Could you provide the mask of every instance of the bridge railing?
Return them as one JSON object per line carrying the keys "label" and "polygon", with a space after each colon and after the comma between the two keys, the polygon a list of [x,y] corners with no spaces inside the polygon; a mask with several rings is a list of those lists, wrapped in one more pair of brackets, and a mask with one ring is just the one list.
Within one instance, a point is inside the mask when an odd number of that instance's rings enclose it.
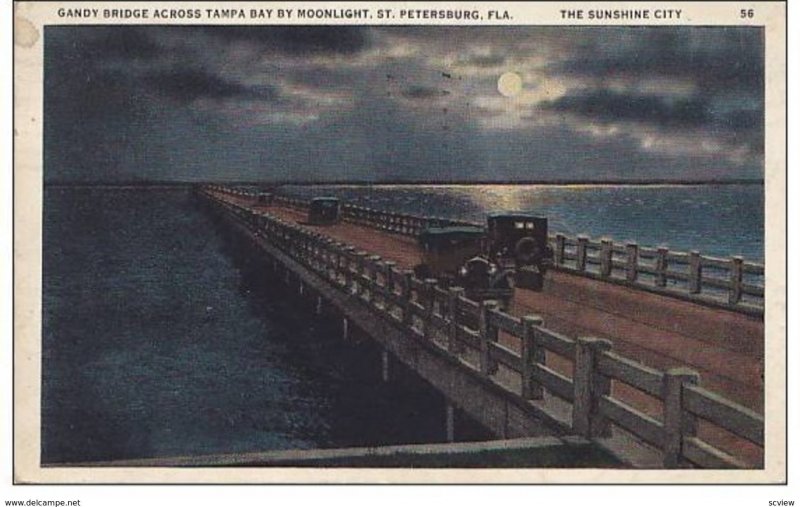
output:
{"label": "bridge railing", "polygon": [[[698,374],[685,368],[660,371],[614,353],[611,341],[592,337],[570,338],[547,329],[541,318],[531,315],[520,318],[501,311],[493,301],[476,302],[466,298],[462,289],[437,287],[435,280],[422,280],[380,258],[268,214],[237,206],[210,191],[205,195],[257,235],[317,273],[338,289],[370,306],[374,312],[413,336],[449,354],[464,367],[526,401],[545,420],[572,433],[600,441],[611,436],[612,426],[660,452],[664,467],[743,468],[763,466],[764,416],[701,387]],[[558,403],[568,404],[565,411],[554,410]]]}
{"label": "bridge railing", "polygon": [[654,247],[641,246],[634,242],[616,243],[610,238],[593,239],[582,235],[572,238],[559,233],[552,236],[554,251],[554,264],[560,269],[591,277],[634,286],[652,291],[758,313],[763,313],[764,295],[764,265],[745,261],[742,257],[734,256],[727,259],[702,255],[697,251],[686,252],[670,251],[666,246]]}
{"label": "bridge railing", "polygon": [[[644,289],[649,291],[723,307],[756,315],[762,315],[764,304],[764,264],[746,261],[740,256],[725,258],[703,255],[697,251],[671,251],[665,246],[656,247],[642,246],[635,242],[615,242],[609,238],[593,239],[583,235],[571,237],[558,233],[549,235],[554,254],[555,269],[579,275]],[[481,226],[482,224],[439,217],[428,217],[383,211],[344,203],[341,208],[343,219],[352,223],[406,236],[416,236],[427,227],[436,226],[465,225]],[[276,202],[298,210],[307,210],[308,200],[283,196],[276,196]]]}
{"label": "bridge railing", "polygon": [[[755,315],[763,315],[764,299],[764,264],[746,261],[740,256],[724,258],[703,255],[697,251],[671,251],[665,246],[654,247],[642,246],[635,242],[618,243],[609,238],[593,239],[583,235],[572,237],[558,233],[549,235],[554,254],[554,267],[561,271],[638,288],[683,299],[700,302]],[[384,211],[350,204],[341,204],[341,216],[345,221],[387,232],[414,237],[426,228],[434,226],[481,225],[477,223],[440,217],[430,217]],[[307,212],[310,200],[277,194],[272,197],[273,203],[298,211]],[[241,197],[257,198],[257,192],[218,186],[215,190]]]}

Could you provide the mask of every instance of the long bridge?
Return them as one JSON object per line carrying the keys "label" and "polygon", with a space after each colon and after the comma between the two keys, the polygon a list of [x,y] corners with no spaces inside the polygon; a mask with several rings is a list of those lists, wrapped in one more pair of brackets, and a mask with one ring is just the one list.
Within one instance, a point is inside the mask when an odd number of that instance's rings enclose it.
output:
{"label": "long bridge", "polygon": [[381,346],[383,379],[390,379],[392,363],[403,363],[446,397],[447,438],[454,439],[454,409],[460,409],[501,440],[552,436],[586,442],[609,452],[627,466],[639,468],[762,468],[764,463],[764,382],[763,266],[739,258],[723,259],[642,246],[552,235],[556,263],[541,292],[516,288],[512,305],[504,312],[491,301],[473,302],[458,288],[443,289],[432,279],[418,280],[411,271],[422,255],[414,238],[426,226],[465,223],[443,218],[413,216],[346,205],[339,223],[319,227],[307,223],[308,201],[279,195],[262,203],[257,192],[209,184],[195,191],[235,232],[258,249],[265,265],[284,282],[285,288],[309,300],[309,312],[338,318],[344,339],[358,332]]}

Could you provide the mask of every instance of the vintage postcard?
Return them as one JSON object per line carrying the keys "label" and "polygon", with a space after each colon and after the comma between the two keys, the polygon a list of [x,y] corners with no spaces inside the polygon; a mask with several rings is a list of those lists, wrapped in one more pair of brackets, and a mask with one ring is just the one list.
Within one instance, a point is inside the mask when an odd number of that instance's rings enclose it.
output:
{"label": "vintage postcard", "polygon": [[782,2],[469,3],[375,2],[15,2],[15,200],[14,477],[16,483],[634,483],[779,484],[786,481],[786,5]]}

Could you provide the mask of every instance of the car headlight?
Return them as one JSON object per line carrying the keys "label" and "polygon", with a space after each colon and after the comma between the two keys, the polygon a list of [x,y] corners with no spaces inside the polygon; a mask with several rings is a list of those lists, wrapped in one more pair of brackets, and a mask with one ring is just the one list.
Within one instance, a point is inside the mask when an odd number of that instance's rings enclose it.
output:
{"label": "car headlight", "polygon": [[467,276],[468,272],[468,270],[466,266],[462,266],[459,271],[460,275],[463,276]]}

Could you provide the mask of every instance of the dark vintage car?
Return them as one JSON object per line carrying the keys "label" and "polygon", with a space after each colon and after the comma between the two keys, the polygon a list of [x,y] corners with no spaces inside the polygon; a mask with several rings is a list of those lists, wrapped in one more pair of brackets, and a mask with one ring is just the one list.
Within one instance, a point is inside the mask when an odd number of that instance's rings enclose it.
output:
{"label": "dark vintage car", "polygon": [[499,301],[502,306],[507,306],[513,297],[512,272],[508,270],[502,270],[484,256],[486,237],[483,228],[470,226],[454,226],[452,227],[433,227],[425,229],[418,237],[419,244],[422,250],[422,262],[414,268],[415,274],[419,279],[436,278],[442,287],[455,286],[464,287],[467,298],[479,301],[491,299]]}
{"label": "dark vintage car", "polygon": [[315,225],[328,225],[337,223],[339,220],[340,205],[338,199],[333,197],[318,197],[312,199],[310,203],[308,215],[308,223]]}
{"label": "dark vintage car", "polygon": [[548,243],[548,222],[546,218],[520,213],[499,213],[490,215],[487,220],[488,255],[490,260],[504,268],[515,270],[515,281],[517,286],[541,291],[545,274],[552,265],[553,252]]}

